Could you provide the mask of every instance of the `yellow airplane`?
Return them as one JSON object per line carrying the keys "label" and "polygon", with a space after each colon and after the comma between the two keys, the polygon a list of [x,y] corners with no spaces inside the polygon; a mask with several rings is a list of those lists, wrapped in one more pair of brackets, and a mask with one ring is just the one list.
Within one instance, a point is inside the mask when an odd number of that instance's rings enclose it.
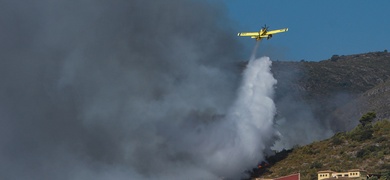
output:
{"label": "yellow airplane", "polygon": [[257,41],[262,40],[260,39],[265,38],[269,39],[272,38],[273,34],[281,33],[284,32],[288,31],[288,28],[273,30],[268,31],[268,27],[266,25],[258,32],[242,32],[237,34],[237,36],[250,36],[252,38],[256,38]]}

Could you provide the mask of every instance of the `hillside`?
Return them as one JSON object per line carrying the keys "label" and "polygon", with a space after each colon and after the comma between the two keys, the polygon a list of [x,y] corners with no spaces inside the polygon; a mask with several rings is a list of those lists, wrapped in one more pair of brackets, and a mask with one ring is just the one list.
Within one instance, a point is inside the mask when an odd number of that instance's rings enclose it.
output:
{"label": "hillside", "polygon": [[252,177],[277,177],[299,172],[301,173],[301,179],[317,179],[317,171],[323,170],[344,171],[351,169],[364,169],[371,173],[386,173],[390,172],[390,120],[380,120],[371,125],[364,126],[360,125],[348,132],[338,133],[332,137],[323,141],[315,142],[305,146],[292,148],[292,150],[280,152],[274,156],[268,158],[269,165],[267,167],[259,169],[255,167],[251,173]]}
{"label": "hillside", "polygon": [[[374,53],[356,54],[357,55],[340,56],[334,55],[330,59],[317,62],[309,62],[305,61],[297,62],[290,62],[274,61],[272,69],[275,76],[279,81],[278,87],[287,88],[286,84],[295,84],[292,89],[288,88],[287,90],[302,91],[307,92],[309,97],[316,97],[325,95],[329,96],[335,92],[362,93],[372,88],[378,84],[386,81],[390,76],[390,53],[384,52],[372,52]],[[287,81],[281,80],[286,79]]]}
{"label": "hillside", "polygon": [[[379,119],[390,118],[390,80],[387,80],[386,82],[378,84],[378,85],[360,95],[358,98],[354,99],[345,105],[337,109],[333,112],[332,117],[337,121],[342,121],[342,119],[357,119],[366,112],[371,111],[375,111]],[[353,125],[355,127],[356,123],[349,122],[343,125],[343,126],[347,127]]]}
{"label": "hillside", "polygon": [[[333,132],[337,132],[349,130],[354,127],[357,123],[356,119],[364,113],[366,109],[380,109],[381,104],[375,103],[369,103],[366,99],[373,99],[369,92],[363,95],[367,91],[371,90],[375,92],[375,87],[381,84],[388,87],[388,81],[390,77],[390,53],[384,52],[373,52],[369,53],[343,56],[334,55],[330,59],[317,62],[306,62],[308,61],[294,62],[274,61],[272,67],[272,71],[275,77],[278,81],[275,94],[275,101],[278,108],[278,118],[286,118],[288,122],[299,122],[303,118],[309,119],[319,125],[325,126]],[[346,107],[346,109],[353,109],[353,104],[356,104],[357,97],[361,99],[358,103],[367,104],[358,111],[349,113],[343,113],[342,107]],[[382,118],[390,118],[390,114],[380,110],[377,114]],[[375,98],[383,99],[379,93]],[[376,90],[381,93],[384,90]],[[389,110],[387,106],[382,108]]]}

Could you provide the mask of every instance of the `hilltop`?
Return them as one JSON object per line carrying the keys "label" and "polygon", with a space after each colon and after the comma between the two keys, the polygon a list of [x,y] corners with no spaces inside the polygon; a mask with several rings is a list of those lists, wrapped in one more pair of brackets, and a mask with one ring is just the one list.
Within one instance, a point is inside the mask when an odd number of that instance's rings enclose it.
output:
{"label": "hilltop", "polygon": [[[372,52],[370,53],[343,56],[333,55],[330,59],[317,62],[299,61],[301,62],[292,62],[274,61],[272,69],[274,74],[277,79],[286,78],[290,80],[298,80],[292,90],[307,92],[309,97],[316,97],[325,95],[329,96],[335,92],[362,93],[372,88],[378,84],[386,81],[390,76],[390,53],[384,52]],[[295,79],[290,79],[292,74]],[[286,83],[284,80],[279,83]],[[285,72],[285,71],[293,72],[291,73]]]}

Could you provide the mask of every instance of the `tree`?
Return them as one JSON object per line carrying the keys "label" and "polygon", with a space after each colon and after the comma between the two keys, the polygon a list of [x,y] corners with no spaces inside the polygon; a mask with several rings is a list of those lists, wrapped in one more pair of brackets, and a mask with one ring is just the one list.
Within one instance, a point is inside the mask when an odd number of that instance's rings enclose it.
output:
{"label": "tree", "polygon": [[390,171],[383,173],[382,177],[380,178],[386,180],[390,180]]}
{"label": "tree", "polygon": [[333,61],[337,61],[339,59],[339,55],[333,55],[330,60]]}
{"label": "tree", "polygon": [[372,122],[376,117],[376,113],[374,112],[369,112],[365,114],[360,118],[359,122],[363,125],[363,127],[367,125],[368,124],[372,123]]}
{"label": "tree", "polygon": [[373,128],[371,124],[364,126],[361,124],[358,125],[358,126],[348,133],[349,138],[350,138],[355,141],[361,142],[372,138],[373,136]]}
{"label": "tree", "polygon": [[373,177],[369,177],[368,180],[378,180],[378,177],[376,176],[371,176]]}

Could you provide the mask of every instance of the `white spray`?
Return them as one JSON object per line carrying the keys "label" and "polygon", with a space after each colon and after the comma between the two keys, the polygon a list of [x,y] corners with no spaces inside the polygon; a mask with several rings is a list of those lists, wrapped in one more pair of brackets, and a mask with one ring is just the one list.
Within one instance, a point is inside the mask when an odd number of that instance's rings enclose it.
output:
{"label": "white spray", "polygon": [[218,163],[222,157],[229,157],[229,162],[241,162],[240,166],[235,165],[225,164],[223,166],[225,170],[236,171],[233,169],[239,167],[244,168],[249,168],[265,158],[263,154],[266,149],[271,147],[275,140],[279,135],[273,126],[273,121],[275,113],[275,105],[272,99],[274,91],[274,86],[277,82],[274,78],[270,71],[270,67],[272,63],[268,57],[264,57],[255,59],[255,55],[258,44],[257,43],[250,60],[243,75],[243,80],[238,95],[237,99],[227,117],[227,121],[234,125],[236,128],[236,135],[234,138],[230,148],[223,149],[213,156],[211,160]]}

